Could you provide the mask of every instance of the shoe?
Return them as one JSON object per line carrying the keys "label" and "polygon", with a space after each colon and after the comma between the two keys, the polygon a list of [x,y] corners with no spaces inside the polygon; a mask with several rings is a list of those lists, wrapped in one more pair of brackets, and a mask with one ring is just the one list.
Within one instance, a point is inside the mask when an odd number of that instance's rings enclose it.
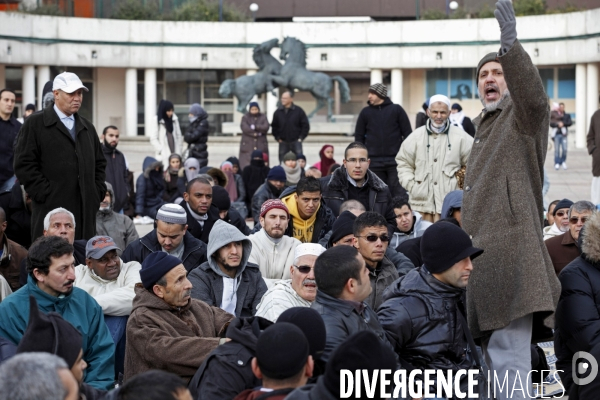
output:
{"label": "shoe", "polygon": [[142,224],[146,225],[149,224],[153,224],[154,220],[151,218],[147,216],[144,216],[142,219]]}
{"label": "shoe", "polygon": [[560,166],[557,162],[554,167],[555,167],[555,170],[559,170]]}
{"label": "shoe", "polygon": [[143,220],[143,218],[141,217],[137,217],[139,218],[134,218],[133,221],[135,225],[141,225]]}
{"label": "shoe", "polygon": [[567,166],[565,162],[562,163],[562,168],[565,170],[567,170]]}

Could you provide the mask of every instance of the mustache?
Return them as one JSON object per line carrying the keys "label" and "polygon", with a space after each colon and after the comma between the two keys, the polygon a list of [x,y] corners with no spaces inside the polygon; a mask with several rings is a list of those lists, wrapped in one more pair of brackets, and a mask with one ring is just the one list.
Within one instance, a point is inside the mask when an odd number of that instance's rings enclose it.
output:
{"label": "mustache", "polygon": [[303,281],[303,286],[305,286],[309,284],[317,286],[316,285],[316,280],[312,279],[308,279],[308,278]]}
{"label": "mustache", "polygon": [[74,284],[74,280],[70,280],[66,282],[65,282],[63,286],[67,286],[73,284]]}
{"label": "mustache", "polygon": [[191,295],[191,289],[184,291],[182,295],[182,297],[192,296]]}

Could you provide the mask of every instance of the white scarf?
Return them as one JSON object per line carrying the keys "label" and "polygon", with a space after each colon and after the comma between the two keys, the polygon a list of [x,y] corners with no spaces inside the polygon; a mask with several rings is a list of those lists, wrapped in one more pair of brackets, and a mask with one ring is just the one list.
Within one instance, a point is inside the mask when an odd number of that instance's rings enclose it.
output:
{"label": "white scarf", "polygon": [[189,205],[189,203],[187,203],[187,207],[189,211],[192,216],[201,226],[203,229],[204,223],[208,218],[208,213],[207,213],[204,215],[200,215],[194,212]]}
{"label": "white scarf", "polygon": [[463,111],[459,111],[459,112],[452,114],[450,114],[449,118],[452,123],[462,127],[462,123],[464,119],[465,116]]}

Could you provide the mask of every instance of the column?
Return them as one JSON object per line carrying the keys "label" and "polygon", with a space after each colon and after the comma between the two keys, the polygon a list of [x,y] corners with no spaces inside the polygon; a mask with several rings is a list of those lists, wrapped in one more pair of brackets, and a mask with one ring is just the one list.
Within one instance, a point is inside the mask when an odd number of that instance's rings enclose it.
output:
{"label": "column", "polygon": [[7,87],[6,86],[5,65],[0,65],[0,90],[1,90]]}
{"label": "column", "polygon": [[37,69],[37,110],[41,110],[43,107],[43,90],[46,82],[50,81],[50,70],[49,66],[38,66]]}
{"label": "column", "polygon": [[341,113],[341,95],[338,81],[334,81],[334,107],[333,114],[336,115],[340,115]]}
{"label": "column", "polygon": [[156,73],[156,69],[145,69],[144,78],[144,114],[145,136],[149,136],[152,130],[158,130],[157,117],[156,119],[157,108]]}
{"label": "column", "polygon": [[599,94],[598,90],[599,80],[599,71],[597,63],[587,63],[587,99],[586,128],[586,135],[588,131],[591,118],[595,111],[598,110],[599,100],[598,96]]}
{"label": "column", "polygon": [[382,70],[380,69],[372,69],[371,72],[370,81],[370,85],[372,85],[376,83],[383,83]]}
{"label": "column", "polygon": [[130,137],[137,136],[137,122],[138,118],[137,103],[137,69],[133,68],[127,68],[125,76],[125,135]]}
{"label": "column", "polygon": [[576,67],[576,137],[576,148],[584,148],[586,145],[586,128],[587,124],[586,89],[587,84],[586,81],[586,73],[587,71],[586,64],[577,64]]}
{"label": "column", "polygon": [[391,98],[392,102],[401,105],[403,102],[403,73],[402,69],[391,69]]}
{"label": "column", "polygon": [[32,65],[26,65],[22,67],[23,72],[22,79],[22,108],[21,112],[24,112],[25,108],[27,104],[35,104],[35,67]]}
{"label": "column", "polygon": [[272,122],[274,113],[277,108],[277,104],[279,100],[279,89],[275,89],[275,94],[276,92],[277,96],[272,96],[274,95],[270,93],[266,93],[266,102],[267,104],[265,112],[269,122]]}

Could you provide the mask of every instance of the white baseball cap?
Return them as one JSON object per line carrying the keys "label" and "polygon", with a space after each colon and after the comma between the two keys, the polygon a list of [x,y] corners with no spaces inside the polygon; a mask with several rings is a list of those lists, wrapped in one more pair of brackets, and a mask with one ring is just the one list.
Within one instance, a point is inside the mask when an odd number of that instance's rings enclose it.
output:
{"label": "white baseball cap", "polygon": [[318,244],[314,243],[302,243],[295,248],[294,260],[296,260],[300,257],[306,255],[311,255],[318,256],[322,254],[326,249],[322,246]]}
{"label": "white baseball cap", "polygon": [[83,89],[87,92],[89,92],[88,88],[84,86],[82,82],[76,74],[68,72],[63,72],[55,77],[53,84],[52,90],[61,90],[67,93],[73,93],[79,89]]}

